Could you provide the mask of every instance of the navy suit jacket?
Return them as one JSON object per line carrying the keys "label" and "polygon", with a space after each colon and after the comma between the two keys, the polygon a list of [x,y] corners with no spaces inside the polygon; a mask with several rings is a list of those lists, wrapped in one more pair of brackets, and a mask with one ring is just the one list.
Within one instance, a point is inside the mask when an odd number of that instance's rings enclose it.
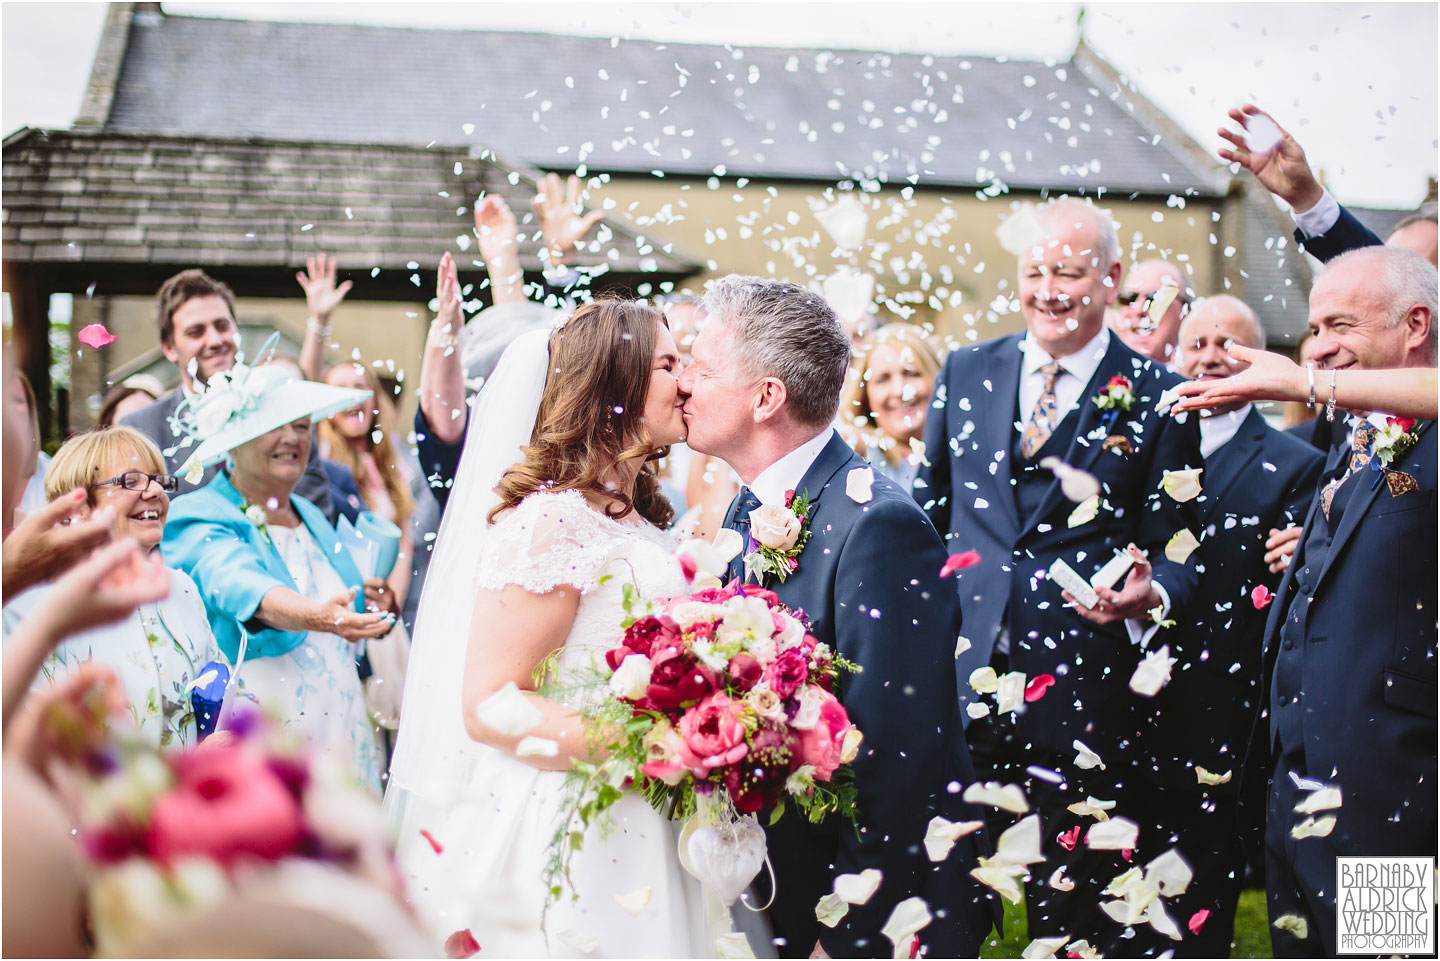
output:
{"label": "navy suit jacket", "polygon": [[[1041,699],[1026,705],[1017,722],[1019,740],[1049,753],[1048,761],[1075,756],[1072,741],[1080,739],[1110,762],[1134,735],[1134,700],[1127,684],[1141,656],[1122,623],[1096,627],[1066,607],[1059,588],[1045,573],[1061,557],[1086,579],[1131,541],[1150,555],[1154,580],[1164,586],[1174,610],[1184,606],[1197,584],[1194,563],[1176,564],[1164,558],[1165,544],[1182,528],[1199,535],[1198,511],[1194,502],[1178,503],[1161,489],[1164,471],[1201,466],[1197,420],[1178,421],[1154,410],[1162,392],[1182,381],[1113,337],[1093,377],[1081,395],[1076,436],[1062,460],[1095,476],[1102,484],[1101,507],[1094,520],[1071,529],[1067,520],[1077,505],[1066,499],[1055,480],[1031,517],[1019,517],[1009,461],[1017,420],[1022,334],[952,352],[940,372],[923,437],[929,466],[922,465],[913,492],[954,552],[978,550],[981,562],[955,574],[970,645],[954,661],[962,703],[975,697],[967,679],[973,670],[989,664],[1002,625],[1010,630],[1010,666],[1030,677],[1049,672],[1057,682]],[[1104,413],[1091,401],[1114,374],[1129,377],[1136,400],[1106,428]],[[1107,435],[1124,437],[1131,451],[1101,449]]]}
{"label": "navy suit jacket", "polygon": [[1347,210],[1342,206],[1339,219],[1328,231],[1315,237],[1306,238],[1299,229],[1294,231],[1295,240],[1308,252],[1324,263],[1350,250],[1370,246],[1380,246],[1384,242],[1361,223]]}
{"label": "navy suit jacket", "polygon": [[[183,398],[182,388],[177,387],[151,404],[122,418],[120,425],[136,429],[154,441],[161,451],[168,472],[176,476],[180,484],[179,493],[186,493],[208,486],[220,470],[219,463],[206,468],[199,484],[191,484],[184,477],[183,465],[199,443],[181,445],[185,438],[175,433],[169,421]],[[330,495],[330,483],[322,468],[312,429],[312,442],[305,472],[295,487],[294,494],[307,500],[321,511],[333,526],[339,517]]]}
{"label": "navy suit jacket", "polygon": [[[417,457],[442,515],[456,475],[463,451],[465,431],[462,431],[460,439],[453,443],[447,443],[435,437],[421,408],[417,406],[414,421]],[[467,427],[469,411],[468,405],[465,413]]]}
{"label": "navy suit jacket", "polygon": [[1228,784],[1206,788],[1207,793],[1231,796],[1239,789],[1242,759],[1261,704],[1261,649],[1268,610],[1255,608],[1250,592],[1258,585],[1275,590],[1282,575],[1270,573],[1264,559],[1268,530],[1300,524],[1314,495],[1324,457],[1318,450],[1269,426],[1253,407],[1233,437],[1206,459],[1199,505],[1202,528],[1194,562],[1200,581],[1186,608],[1171,613],[1177,624],[1159,634],[1177,659],[1170,683],[1141,708],[1149,720],[1141,727],[1140,776],[1173,789],[1198,790],[1197,766],[1216,774],[1233,773]]}
{"label": "navy suit jacket", "polygon": [[[767,830],[769,851],[779,884],[771,915],[791,954],[806,958],[817,939],[832,957],[890,957],[893,948],[880,931],[896,904],[914,895],[924,897],[936,917],[919,935],[931,957],[974,957],[998,915],[988,894],[967,872],[976,865],[977,836],[962,838],[942,863],[930,862],[923,845],[928,823],[937,814],[953,821],[981,819],[981,812],[960,800],[960,791],[974,779],[960,727],[951,661],[961,617],[953,593],[938,576],[947,556],[939,536],[906,491],[875,472],[871,500],[861,505],[845,493],[849,471],[869,467],[834,432],[796,489],[810,495],[809,540],[798,558],[798,569],[781,584],[766,582],[784,604],[809,616],[812,634],[862,670],[840,676],[840,699],[865,740],[854,765],[859,810],[858,831],[836,817],[814,826],[792,809]],[[834,876],[870,868],[882,871],[881,886],[867,904],[853,907],[835,929],[819,926],[814,913],[817,901],[831,891]],[[739,498],[731,506],[726,526],[748,535],[748,520],[736,516]]]}
{"label": "navy suit jacket", "polygon": [[[1437,703],[1437,577],[1436,528],[1437,435],[1434,422],[1422,422],[1419,443],[1390,466],[1415,478],[1418,489],[1395,496],[1377,472],[1365,471],[1337,523],[1331,546],[1307,601],[1294,605],[1304,642],[1283,652],[1286,658],[1299,658],[1299,698],[1303,761],[1307,776],[1340,787],[1343,799],[1332,834],[1303,840],[1337,856],[1436,855]],[[1273,673],[1281,650],[1281,630],[1299,590],[1296,573],[1306,565],[1303,542],[1290,564],[1273,601],[1266,626],[1264,660],[1272,719],[1278,705]],[[1253,747],[1247,777],[1256,776],[1255,764],[1271,770],[1278,733],[1272,720],[1268,749]],[[1330,454],[1323,478],[1340,471],[1349,450],[1337,449]],[[1334,882],[1333,868],[1328,878],[1309,878],[1312,889],[1327,890]],[[1307,527],[1317,520],[1320,498],[1315,498],[1305,521]]]}

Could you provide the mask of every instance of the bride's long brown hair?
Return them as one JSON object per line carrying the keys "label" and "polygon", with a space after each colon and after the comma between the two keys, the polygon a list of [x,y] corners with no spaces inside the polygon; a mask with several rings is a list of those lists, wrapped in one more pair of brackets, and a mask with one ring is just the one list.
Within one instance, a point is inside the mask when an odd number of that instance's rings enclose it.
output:
{"label": "bride's long brown hair", "polygon": [[[490,520],[537,490],[578,490],[606,503],[606,514],[621,519],[633,510],[662,529],[672,522],[675,510],[661,491],[653,463],[669,450],[654,447],[642,416],[654,360],[656,325],[666,323],[661,311],[634,301],[602,300],[582,306],[549,339],[550,364],[530,445],[524,448],[524,459],[506,471],[496,488],[501,502],[489,513]],[[605,482],[615,468],[634,460],[644,461],[637,476],[633,497]]]}

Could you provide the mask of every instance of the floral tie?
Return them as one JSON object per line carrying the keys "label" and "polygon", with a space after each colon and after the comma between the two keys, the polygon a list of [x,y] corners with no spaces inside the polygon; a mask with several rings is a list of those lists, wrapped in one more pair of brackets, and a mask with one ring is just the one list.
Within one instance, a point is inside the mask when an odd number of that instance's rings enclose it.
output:
{"label": "floral tie", "polygon": [[1038,372],[1045,378],[1043,388],[1024,430],[1021,442],[1021,452],[1027,460],[1033,457],[1052,435],[1054,429],[1057,411],[1057,400],[1055,390],[1056,383],[1064,370],[1058,362],[1053,361],[1040,367]]}
{"label": "floral tie", "polygon": [[1348,469],[1343,475],[1329,482],[1325,487],[1321,496],[1322,510],[1327,521],[1330,517],[1330,511],[1336,491],[1351,475],[1369,465],[1372,458],[1371,446],[1379,430],[1373,426],[1365,422],[1356,428],[1352,444],[1352,452]]}

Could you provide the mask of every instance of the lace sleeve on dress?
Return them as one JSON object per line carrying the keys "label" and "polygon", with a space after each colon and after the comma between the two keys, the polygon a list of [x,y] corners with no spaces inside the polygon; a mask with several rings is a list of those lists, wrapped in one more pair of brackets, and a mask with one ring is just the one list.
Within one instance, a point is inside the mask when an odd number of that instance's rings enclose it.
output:
{"label": "lace sleeve on dress", "polygon": [[576,490],[556,493],[538,492],[527,497],[516,507],[500,516],[487,532],[476,577],[476,588],[493,590],[516,584],[535,594],[547,593],[562,584],[571,584],[586,592],[595,587],[615,546],[615,537],[605,519]]}

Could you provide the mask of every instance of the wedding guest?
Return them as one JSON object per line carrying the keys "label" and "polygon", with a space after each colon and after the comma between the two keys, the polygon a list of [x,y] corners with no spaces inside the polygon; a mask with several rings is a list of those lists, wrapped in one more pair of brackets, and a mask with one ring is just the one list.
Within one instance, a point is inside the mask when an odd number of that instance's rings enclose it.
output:
{"label": "wedding guest", "polygon": [[[1042,819],[1044,864],[1032,866],[1032,877],[1049,878],[1059,868],[1075,885],[1068,891],[1041,882],[1025,886],[1030,936],[1083,938],[1107,955],[1125,954],[1122,928],[1099,909],[1096,893],[1126,867],[1115,853],[1060,841],[1094,823],[1068,807],[1089,795],[1127,807],[1140,698],[1126,686],[1141,659],[1140,642],[1161,646],[1157,624],[1184,607],[1197,585],[1194,565],[1167,559],[1165,546],[1179,530],[1199,530],[1196,505],[1168,496],[1162,483],[1167,472],[1201,467],[1199,427],[1158,413],[1159,396],[1180,380],[1124,344],[1104,325],[1105,308],[1117,299],[1121,270],[1118,235],[1109,213],[1084,200],[1060,197],[1036,209],[1035,234],[1018,258],[1019,297],[1027,331],[950,353],[939,376],[923,437],[930,464],[921,466],[913,491],[954,554],[973,550],[979,559],[953,573],[966,621],[955,661],[960,699],[987,714],[969,722],[966,735],[980,779],[1021,784]],[[1055,680],[1042,696],[1002,716],[971,687],[971,673],[985,667]],[[1116,589],[1098,588],[1095,607],[1085,608],[1045,574],[1060,560],[1086,579],[1126,548],[1135,564]],[[1100,482],[1096,499],[1077,508],[1044,461],[1051,456]],[[1137,863],[1163,853],[1163,839],[1142,836]],[[1076,762],[1078,740],[1104,762],[1082,769]],[[1143,794],[1132,801],[1137,813],[1145,804]],[[1093,506],[1088,521],[1075,515]]]}
{"label": "wedding guest", "polygon": [[[1436,849],[1436,547],[1431,537],[1416,534],[1436,530],[1436,440],[1433,420],[1390,423],[1386,415],[1370,414],[1355,421],[1349,445],[1331,450],[1292,562],[1274,597],[1265,631],[1264,676],[1268,685],[1269,728],[1249,750],[1246,776],[1269,777],[1266,835],[1266,882],[1271,921],[1290,914],[1306,921],[1306,931],[1271,926],[1276,957],[1334,956],[1336,949],[1336,857],[1387,855],[1434,856]],[[1402,368],[1432,373],[1436,360],[1436,269],[1412,251],[1394,247],[1368,247],[1335,257],[1320,274],[1311,292],[1309,322],[1317,360],[1336,376],[1316,376],[1321,399],[1335,400],[1340,373]],[[1307,831],[1301,825],[1333,817],[1332,829]],[[1340,798],[1321,802],[1326,787],[1337,788]]]}
{"label": "wedding guest", "polygon": [[142,409],[152,403],[165,393],[163,387],[157,379],[145,374],[136,374],[110,389],[102,401],[95,427],[100,428],[114,427],[121,418]]}
{"label": "wedding guest", "polygon": [[[1161,364],[1171,364],[1176,347],[1180,323],[1195,298],[1195,292],[1184,269],[1178,265],[1162,259],[1149,259],[1136,264],[1127,275],[1119,293],[1116,307],[1106,313],[1107,325],[1133,350]],[[1153,315],[1153,308],[1163,296],[1171,300],[1158,317]]]}
{"label": "wedding guest", "polygon": [[[193,683],[217,656],[214,637],[196,585],[183,571],[170,568],[170,593],[158,602],[142,604],[120,621],[71,634],[48,655],[39,685],[53,685],[88,662],[106,664],[122,682],[129,716],[143,736],[160,746],[194,746],[200,738],[190,692]],[[86,496],[75,516],[86,519],[103,506],[110,509],[113,539],[133,538],[147,554],[159,547],[176,479],[164,471],[164,460],[150,439],[130,428],[117,427],[76,435],[59,448],[46,475],[46,496],[53,502],[81,488]],[[4,618],[7,636],[53,596],[55,588],[48,584],[27,591],[5,605]]]}
{"label": "wedding guest", "polygon": [[1411,250],[1423,257],[1433,265],[1440,263],[1440,221],[1437,221],[1437,214],[1432,203],[1429,210],[1414,214],[1403,219],[1391,230],[1385,241],[1387,245],[1400,247]]}
{"label": "wedding guest", "polygon": [[853,373],[840,404],[840,420],[858,428],[863,446],[861,453],[871,464],[906,490],[911,489],[924,449],[921,440],[936,376],[940,369],[940,359],[922,327],[905,323],[891,323],[865,336],[852,366]]}
{"label": "wedding guest", "polygon": [[[1149,792],[1148,803],[1130,814],[1142,824],[1142,836],[1170,838],[1196,874],[1184,894],[1170,899],[1166,908],[1174,917],[1188,919],[1203,909],[1211,913],[1203,927],[1176,944],[1145,926],[1130,943],[1132,957],[1148,944],[1156,954],[1172,946],[1178,957],[1229,957],[1236,909],[1247,859],[1241,838],[1247,839],[1258,862],[1264,803],[1261,795],[1239,809],[1240,761],[1261,708],[1260,655],[1266,612],[1254,598],[1279,586],[1265,559],[1267,531],[1300,523],[1313,495],[1323,456],[1314,448],[1269,426],[1251,403],[1241,400],[1211,408],[1199,420],[1204,468],[1198,498],[1200,543],[1192,558],[1200,580],[1186,609],[1175,614],[1176,625],[1161,633],[1176,660],[1169,683],[1141,707],[1138,776]],[[1180,325],[1176,369],[1181,375],[1202,383],[1233,375],[1247,366],[1231,354],[1232,344],[1263,351],[1264,331],[1252,309],[1235,297],[1219,295],[1199,301]]]}
{"label": "wedding guest", "polygon": [[416,505],[410,490],[410,473],[394,441],[394,411],[374,370],[357,363],[344,363],[330,367],[323,381],[331,386],[369,392],[369,399],[320,422],[317,429],[325,458],[343,467],[354,477],[362,507],[395,524],[402,531],[399,555],[394,569],[385,580],[399,607],[403,607],[410,590],[415,539],[411,524]]}
{"label": "wedding guest", "polygon": [[[120,419],[120,424],[138,429],[156,443],[166,461],[166,471],[178,477],[182,494],[206,483],[215,476],[215,466],[209,467],[195,484],[190,481],[184,467],[194,448],[173,423],[174,414],[184,399],[194,396],[215,374],[233,368],[239,351],[234,294],[228,286],[197,269],[188,269],[167,279],[156,296],[156,317],[161,347],[165,357],[179,369],[180,385],[150,405]],[[299,494],[316,505],[332,522],[334,517],[327,480],[313,451],[298,485]]]}
{"label": "wedding guest", "polygon": [[265,708],[299,729],[318,747],[351,763],[365,783],[379,787],[380,762],[351,643],[388,634],[396,618],[393,604],[384,612],[366,612],[367,597],[378,606],[394,601],[381,579],[364,581],[324,514],[296,491],[310,454],[312,422],[366,400],[368,393],[297,380],[281,368],[266,366],[242,369],[229,384],[207,390],[180,411],[179,423],[200,442],[194,456],[204,465],[227,463],[204,488],[175,500],[162,543],[165,559],[189,573],[198,585],[221,651],[241,670],[248,691]]}

